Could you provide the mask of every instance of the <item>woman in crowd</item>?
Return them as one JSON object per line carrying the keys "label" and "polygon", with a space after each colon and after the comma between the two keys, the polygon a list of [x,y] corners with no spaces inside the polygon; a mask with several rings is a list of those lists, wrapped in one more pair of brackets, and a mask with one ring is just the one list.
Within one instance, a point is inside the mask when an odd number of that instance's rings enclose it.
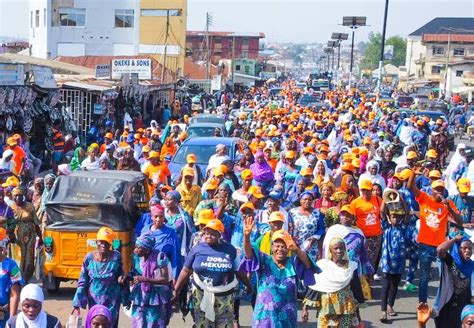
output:
{"label": "woman in crowd", "polygon": [[321,188],[321,184],[325,182],[331,182],[332,180],[332,171],[328,168],[327,163],[325,160],[318,160],[314,171],[315,181],[316,185]]}
{"label": "woman in crowd", "polygon": [[353,200],[359,197],[359,192],[356,180],[352,174],[346,174],[342,177],[340,189],[345,192],[347,193],[348,197],[348,199],[347,199],[349,203]]}
{"label": "woman in crowd", "polygon": [[152,224],[144,227],[141,232],[141,236],[145,235],[149,235],[153,237],[155,241],[154,246],[155,251],[166,254],[168,260],[172,268],[171,279],[177,279],[181,266],[180,243],[177,233],[173,228],[166,225],[165,212],[164,208],[159,205],[152,205],[150,209],[151,214]]}
{"label": "woman in crowd", "polygon": [[174,190],[168,192],[165,198],[165,216],[167,225],[173,228],[176,232],[180,241],[180,252],[181,256],[185,257],[189,249],[189,244],[192,233],[194,233],[195,226],[192,222],[190,215],[180,207],[181,196],[179,192]]}
{"label": "woman in crowd", "polygon": [[339,214],[342,207],[348,203],[348,194],[345,192],[341,190],[337,190],[331,195],[330,199],[333,203],[334,205],[326,210],[326,212],[324,216],[325,228],[327,229],[333,225],[339,222]]}
{"label": "woman in crowd", "polygon": [[161,252],[155,251],[155,239],[150,235],[142,235],[137,240],[135,246],[132,269],[130,273],[132,286],[131,294],[132,308],[132,319],[134,328],[148,327],[149,328],[164,328],[168,326],[171,315],[171,283],[172,278],[168,269],[169,261],[166,254]]}
{"label": "woman in crowd", "polygon": [[20,256],[20,267],[26,283],[32,278],[35,268],[35,249],[37,236],[39,246],[43,243],[40,225],[34,206],[32,204],[25,201],[26,198],[24,189],[16,187],[12,192],[14,203],[11,207],[13,211],[16,225],[16,242],[20,251],[14,253],[14,258]]}
{"label": "woman in crowd", "polygon": [[89,147],[87,156],[81,163],[80,167],[85,171],[90,171],[99,170],[100,166],[99,163],[99,159],[97,156],[97,151],[95,147]]}
{"label": "woman in crowd", "polygon": [[316,262],[321,254],[322,243],[323,239],[322,238],[325,232],[324,221],[324,217],[319,210],[313,207],[314,195],[310,192],[303,192],[300,196],[300,207],[292,208],[289,212],[289,218],[291,230],[290,232],[299,247],[306,251],[312,260],[312,261]]}
{"label": "woman in crowd", "polygon": [[316,208],[320,210],[323,215],[325,215],[326,211],[330,208],[334,206],[334,204],[332,200],[331,201],[331,197],[335,191],[335,189],[334,185],[330,182],[323,182],[320,186],[321,193],[321,197],[315,201],[314,206]]}
{"label": "woman in crowd", "polygon": [[[312,262],[305,252],[298,248],[296,244],[288,233],[282,230],[274,231],[271,237],[271,255],[265,252],[261,252],[258,248],[254,250],[251,243],[250,238],[255,223],[252,217],[246,217],[244,224],[244,251],[246,260],[241,264],[247,273],[255,272],[258,280],[257,295],[254,311],[254,315],[252,327],[296,327],[297,321],[297,271],[299,280],[303,278],[305,269],[308,270],[312,267]],[[289,256],[289,250],[297,256]],[[302,263],[299,263],[301,269],[298,268],[298,260]]]}
{"label": "woman in crowd", "polygon": [[72,172],[77,171],[77,170],[81,169],[81,165],[85,158],[86,158],[84,149],[81,147],[77,147],[74,152],[74,154],[70,162],[70,168]]}
{"label": "woman in crowd", "polygon": [[[234,292],[238,284],[237,275],[246,284],[247,288],[251,288],[246,275],[237,272],[237,253],[235,248],[221,239],[222,234],[224,231],[224,226],[220,220],[215,219],[208,222],[205,228],[204,241],[192,248],[185,261],[184,266],[180,274],[176,283],[173,298],[176,300],[182,289],[187,283],[190,277],[193,276],[191,301],[194,315],[194,327],[198,328],[219,327],[234,327]],[[212,268],[219,266],[218,272]]]}
{"label": "woman in crowd", "polygon": [[0,285],[4,287],[0,289],[0,315],[3,319],[0,319],[0,328],[4,328],[9,318],[14,316],[17,312],[21,286],[23,285],[23,281],[21,272],[16,262],[8,257],[8,251],[9,241],[6,230],[4,228],[0,228],[0,265],[3,272],[0,276]]}
{"label": "woman in crowd", "polygon": [[85,324],[85,328],[112,328],[113,320],[112,314],[108,308],[99,304],[95,304],[97,305],[92,306],[88,312],[86,318]]}
{"label": "woman in crowd", "polygon": [[51,189],[53,186],[56,179],[56,176],[53,174],[47,174],[44,179],[44,189],[41,197],[40,214],[39,218],[41,222],[42,231],[43,230],[46,223],[46,215],[45,217],[46,204],[49,199],[51,191]]}
{"label": "woman in crowd", "polygon": [[[112,314],[113,322],[113,326],[118,327],[119,311],[123,298],[123,286],[125,279],[122,268],[122,261],[120,253],[110,248],[115,237],[114,231],[107,227],[101,227],[98,232],[96,237],[97,249],[87,254],[83,262],[76,292],[73,301],[74,313],[80,315],[80,308],[86,309],[87,306],[91,307],[98,304],[108,307]],[[126,301],[124,305],[128,305]]]}
{"label": "woman in crowd", "polygon": [[134,171],[140,171],[140,165],[136,159],[134,157],[134,150],[131,148],[126,148],[122,157],[119,161],[117,168],[117,170]]}
{"label": "woman in crowd", "polygon": [[20,296],[21,312],[17,315],[11,317],[7,322],[6,327],[11,328],[61,328],[62,326],[58,318],[48,314],[43,310],[44,302],[44,295],[41,287],[35,284],[27,284],[21,291]]}
{"label": "woman in crowd", "polygon": [[40,217],[41,208],[41,199],[44,189],[44,178],[37,178],[34,180],[32,193],[28,198],[34,206],[37,216]]}
{"label": "woman in crowd", "polygon": [[437,247],[438,256],[441,260],[441,268],[440,283],[435,304],[435,324],[437,328],[446,327],[461,327],[461,322],[460,318],[462,310],[465,306],[471,303],[471,280],[474,267],[474,263],[471,259],[472,251],[472,242],[466,237],[458,235],[454,238],[446,241]]}
{"label": "woman in crowd", "polygon": [[339,237],[333,237],[329,242],[329,246],[326,250],[325,258],[320,260],[316,263],[321,272],[315,275],[315,284],[308,288],[319,292],[318,321],[318,327],[339,327],[341,328],[358,327],[360,320],[358,314],[358,304],[364,302],[357,270],[358,264],[349,260],[345,243],[343,239]]}
{"label": "woman in crowd", "polygon": [[259,150],[255,154],[255,161],[251,166],[250,164],[250,169],[253,175],[253,178],[256,184],[261,187],[264,192],[269,191],[274,183],[274,174],[272,169],[265,159],[263,152]]}

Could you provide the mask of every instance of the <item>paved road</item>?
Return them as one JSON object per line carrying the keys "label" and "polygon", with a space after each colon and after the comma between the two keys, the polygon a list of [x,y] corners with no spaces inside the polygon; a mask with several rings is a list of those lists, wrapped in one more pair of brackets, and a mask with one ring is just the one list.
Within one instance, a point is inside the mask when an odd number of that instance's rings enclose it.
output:
{"label": "paved road", "polygon": [[[417,327],[416,318],[416,308],[418,303],[417,294],[410,293],[400,289],[394,309],[398,312],[398,316],[393,318],[391,325],[381,323],[379,320],[380,314],[380,284],[376,281],[372,289],[374,300],[368,302],[369,306],[361,311],[361,316],[365,323],[365,327],[391,327],[400,328]],[[46,295],[45,311],[59,317],[64,324],[71,310],[71,303],[75,290],[75,284],[71,283],[62,283],[60,292],[56,295]],[[250,304],[243,304],[241,307],[240,322],[243,328],[251,326],[252,312]],[[170,327],[176,327],[185,328],[192,327],[192,320],[189,315],[184,323],[180,315],[175,314],[171,320]],[[438,279],[430,281],[429,290],[429,302],[430,306],[433,304],[438,284]],[[316,312],[311,310],[308,324],[299,323],[297,327],[315,327],[316,317]],[[121,313],[120,328],[126,328],[131,327],[131,320]],[[474,147],[474,142],[464,140],[456,140],[456,145],[461,142],[471,147]],[[433,264],[432,277],[439,277],[438,271]],[[427,326],[428,328],[434,327],[434,323],[431,319]],[[297,314],[301,317],[301,310]]]}

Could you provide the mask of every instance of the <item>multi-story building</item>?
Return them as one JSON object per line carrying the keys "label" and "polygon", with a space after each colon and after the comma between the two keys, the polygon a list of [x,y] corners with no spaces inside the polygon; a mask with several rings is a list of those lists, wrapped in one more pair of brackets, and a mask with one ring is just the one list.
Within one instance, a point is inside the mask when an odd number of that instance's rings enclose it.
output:
{"label": "multi-story building", "polygon": [[407,36],[407,44],[406,59],[405,63],[406,71],[409,76],[414,76],[415,79],[423,79],[423,75],[426,71],[423,67],[425,58],[430,55],[430,54],[422,40],[424,34],[467,34],[472,33],[474,25],[474,18],[470,17],[438,17],[427,23]]}
{"label": "multi-story building", "polygon": [[167,68],[178,74],[182,73],[184,65],[187,6],[187,0],[121,0],[107,1],[85,0],[30,0],[29,27],[29,42],[31,46],[31,54],[37,57],[53,59],[59,56],[122,56],[149,55],[161,63],[165,62]]}
{"label": "multi-story building", "polygon": [[200,31],[188,31],[186,35],[186,47],[192,54],[193,60],[206,60],[210,54],[212,63],[217,64],[222,59],[240,58],[257,59],[260,48],[260,39],[265,37],[264,33],[252,34],[248,33],[226,32],[208,32],[209,46],[207,48],[207,39],[206,32]]}

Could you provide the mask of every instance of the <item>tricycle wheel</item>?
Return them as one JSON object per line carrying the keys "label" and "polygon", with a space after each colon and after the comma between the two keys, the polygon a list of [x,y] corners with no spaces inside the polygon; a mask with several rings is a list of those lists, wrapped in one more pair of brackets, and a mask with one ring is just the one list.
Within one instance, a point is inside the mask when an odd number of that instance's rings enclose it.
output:
{"label": "tricycle wheel", "polygon": [[54,277],[49,277],[51,278],[46,277],[44,278],[43,279],[43,288],[50,294],[56,294],[59,292],[60,284],[60,280]]}

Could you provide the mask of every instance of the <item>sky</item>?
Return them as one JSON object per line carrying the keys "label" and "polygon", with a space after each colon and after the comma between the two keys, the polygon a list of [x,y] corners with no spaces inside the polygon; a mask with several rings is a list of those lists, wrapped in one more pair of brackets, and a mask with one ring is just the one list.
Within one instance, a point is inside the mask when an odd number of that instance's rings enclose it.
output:
{"label": "sky", "polygon": [[[213,23],[210,31],[265,32],[267,42],[325,42],[330,39],[332,32],[350,32],[348,28],[342,26],[342,16],[366,16],[368,27],[360,28],[356,33],[356,42],[365,41],[371,31],[382,32],[385,0],[244,0],[188,0],[188,30],[204,30],[206,11],[212,15]],[[389,0],[389,4],[387,28],[387,37],[394,35],[406,36],[435,17],[474,17],[474,0]],[[0,0],[0,36],[22,37],[27,39],[28,33],[28,0]],[[114,1],[112,0],[90,0],[94,1]]]}

